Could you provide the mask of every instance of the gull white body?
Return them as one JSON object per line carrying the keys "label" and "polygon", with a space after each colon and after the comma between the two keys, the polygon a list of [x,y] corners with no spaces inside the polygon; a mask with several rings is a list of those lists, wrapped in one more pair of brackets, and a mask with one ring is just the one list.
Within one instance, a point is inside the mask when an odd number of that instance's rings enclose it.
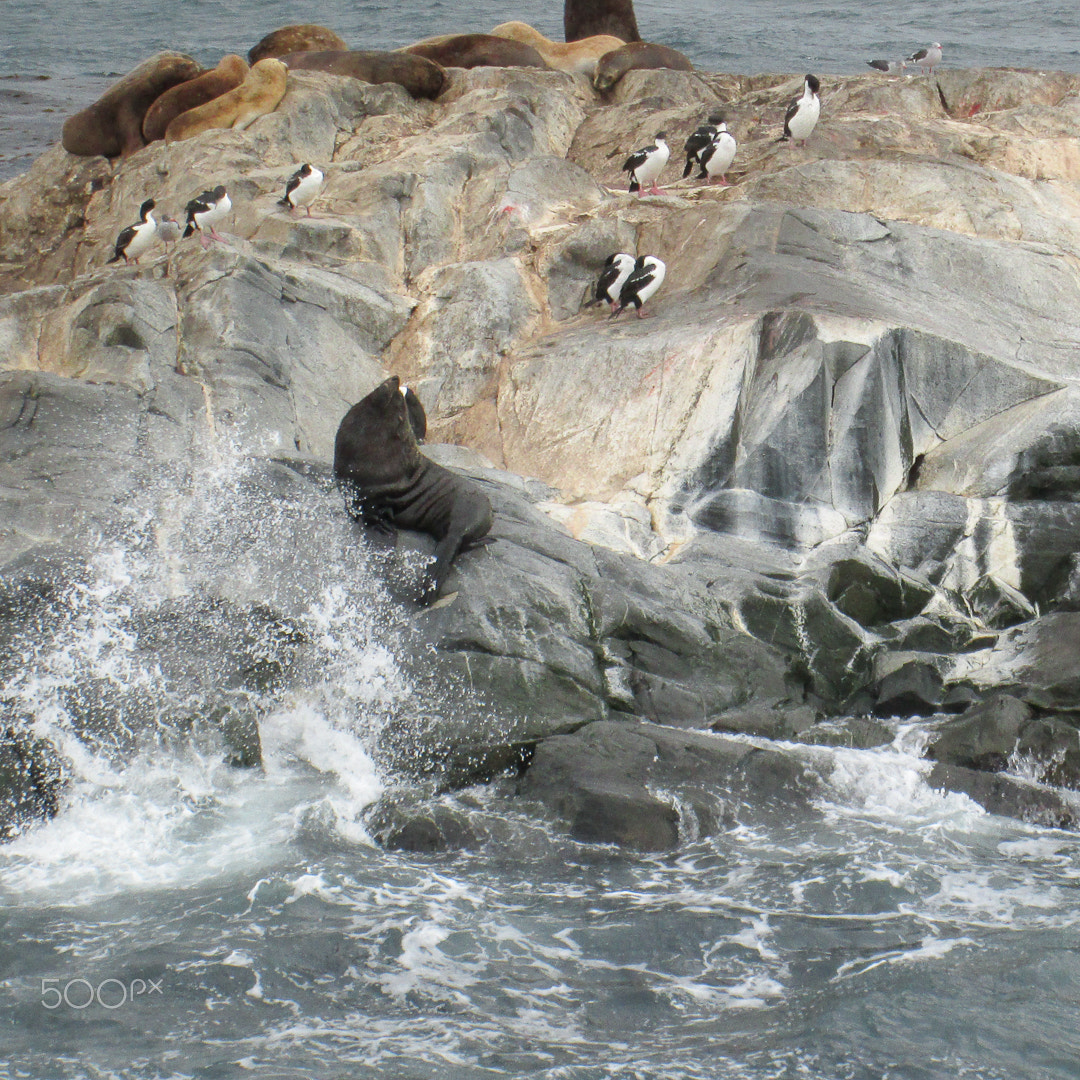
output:
{"label": "gull white body", "polygon": [[934,42],[929,46],[917,51],[907,58],[905,63],[912,66],[918,66],[926,74],[930,74],[932,70],[942,59],[942,47],[940,43]]}

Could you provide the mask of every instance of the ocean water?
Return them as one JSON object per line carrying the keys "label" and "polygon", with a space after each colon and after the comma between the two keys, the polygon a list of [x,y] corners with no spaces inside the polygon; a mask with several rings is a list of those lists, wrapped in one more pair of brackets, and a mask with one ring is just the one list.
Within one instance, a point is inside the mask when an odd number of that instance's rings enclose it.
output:
{"label": "ocean water", "polygon": [[[95,100],[109,83],[159,49],[179,49],[211,67],[227,52],[246,53],[266,32],[294,22],[314,22],[334,29],[355,49],[391,49],[437,33],[484,31],[510,18],[527,21],[552,38],[562,38],[562,6],[533,0],[510,5],[493,0],[477,0],[465,7],[442,0],[393,5],[367,0],[314,0],[300,8],[283,0],[174,0],[166,5],[149,0],[40,0],[3,0],[3,32],[0,36],[0,181],[25,169],[37,154],[58,140],[62,119]],[[946,67],[1004,66],[1080,71],[1080,16],[1074,3],[1052,0],[1035,5],[1016,0],[954,0],[950,4],[919,0],[899,4],[876,0],[636,0],[635,9],[642,36],[681,50],[702,70],[744,73],[811,70],[820,75],[862,72],[868,59],[904,56],[933,40],[943,43]]]}

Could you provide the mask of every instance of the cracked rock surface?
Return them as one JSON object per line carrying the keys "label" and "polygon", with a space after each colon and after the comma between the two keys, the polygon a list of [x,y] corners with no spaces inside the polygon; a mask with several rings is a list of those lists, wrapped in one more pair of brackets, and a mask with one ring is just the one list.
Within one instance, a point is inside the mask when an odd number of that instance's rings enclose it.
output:
{"label": "cracked rock surface", "polygon": [[[212,131],[168,147],[155,142],[116,165],[54,149],[0,191],[0,554],[2,638],[30,621],[60,552],[76,555],[118,522],[153,518],[145,493],[165,476],[186,477],[210,444],[221,440],[260,465],[250,483],[268,502],[325,507],[334,434],[344,411],[392,371],[417,390],[429,418],[430,455],[482,482],[498,513],[489,544],[459,557],[443,603],[426,610],[401,602],[411,634],[434,650],[436,667],[483,706],[391,718],[380,743],[388,761],[460,783],[530,761],[521,788],[582,834],[650,850],[680,842],[679,804],[651,795],[649,768],[613,782],[610,765],[674,738],[681,756],[714,739],[718,761],[732,733],[776,742],[771,754],[798,759],[798,745],[878,745],[892,716],[931,718],[935,781],[1002,811],[1072,823],[1060,789],[1080,788],[1080,636],[1080,150],[1080,76],[1010,71],[941,71],[931,78],[826,80],[821,122],[807,146],[776,145],[783,109],[803,76],[630,72],[605,99],[572,74],[516,69],[457,70],[438,101],[414,101],[401,88],[311,72],[292,73],[282,105],[244,131]],[[676,152],[661,196],[629,196],[620,167],[627,152],[664,126],[674,148],[718,105],[740,145],[725,187],[677,179]],[[178,218],[189,198],[222,182],[234,201],[223,244],[155,248],[135,267],[103,265],[144,197]],[[619,249],[663,258],[668,276],[644,320],[585,306],[605,257]],[[10,819],[55,804],[53,752],[13,727],[0,749],[10,762]],[[327,182],[310,218],[276,207],[286,177],[304,160],[322,168]],[[254,568],[250,592],[219,582],[220,599],[245,611],[278,567]],[[794,784],[794,768],[740,772],[739,784]],[[697,790],[701,769],[659,770],[665,790]],[[622,724],[664,725],[664,737],[635,733],[631,755]],[[723,828],[724,813],[699,811],[694,828]]]}

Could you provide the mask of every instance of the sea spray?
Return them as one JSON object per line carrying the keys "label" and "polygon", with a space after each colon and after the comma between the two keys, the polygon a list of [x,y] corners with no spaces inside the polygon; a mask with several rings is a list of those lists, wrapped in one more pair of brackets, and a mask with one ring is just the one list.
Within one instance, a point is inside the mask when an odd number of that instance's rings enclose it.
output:
{"label": "sea spray", "polygon": [[124,889],[214,873],[230,862],[246,865],[245,854],[284,842],[314,814],[352,842],[368,842],[360,814],[378,797],[385,782],[371,755],[382,726],[416,695],[396,660],[405,632],[360,529],[343,514],[337,492],[326,477],[307,478],[284,463],[243,457],[218,445],[182,483],[167,477],[138,493],[135,506],[82,558],[54,557],[48,588],[27,591],[0,669],[0,704],[19,730],[56,748],[64,776],[57,820],[30,829],[0,853],[17,888],[66,880],[72,889]]}

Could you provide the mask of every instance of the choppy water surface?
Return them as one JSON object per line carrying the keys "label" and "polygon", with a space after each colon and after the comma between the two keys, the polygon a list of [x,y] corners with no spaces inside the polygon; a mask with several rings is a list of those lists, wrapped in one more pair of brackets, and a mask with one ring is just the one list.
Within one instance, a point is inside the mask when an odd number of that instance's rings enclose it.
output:
{"label": "choppy water surface", "polygon": [[[86,578],[62,603],[66,617],[28,643],[26,668],[0,686],[0,700],[64,746],[74,780],[59,817],[0,848],[0,1075],[38,1078],[333,1077],[727,1078],[1075,1080],[1080,1059],[1080,837],[989,816],[962,797],[928,790],[917,728],[898,729],[895,745],[875,752],[807,748],[807,760],[827,781],[827,793],[810,816],[782,814],[685,844],[676,856],[640,857],[574,843],[510,795],[511,780],[446,798],[468,812],[483,844],[471,853],[420,855],[381,851],[368,839],[363,810],[403,782],[378,770],[374,745],[385,717],[417,690],[401,677],[384,599],[364,568],[365,557],[330,502],[266,515],[249,502],[243,466],[225,460],[185,484],[162,483],[102,547]],[[262,701],[265,770],[230,770],[213,746],[154,742],[127,754],[81,748],[70,738],[72,690],[108,681],[117,713],[137,706],[163,715],[193,687],[141,654],[127,628],[141,610],[237,581],[294,547],[309,557],[274,583],[274,601],[292,612],[316,651],[307,679]]]}
{"label": "choppy water surface", "polygon": [[[25,169],[33,158],[58,139],[62,119],[95,100],[109,83],[159,49],[179,49],[211,67],[228,51],[243,54],[268,31],[296,22],[314,22],[336,30],[354,48],[387,50],[436,33],[485,31],[508,19],[525,20],[553,38],[562,38],[562,5],[527,0],[511,5],[502,0],[477,0],[466,7],[440,0],[391,5],[370,0],[314,0],[300,8],[286,0],[180,0],[164,5],[149,0],[42,0],[4,0],[0,56],[0,181]],[[944,44],[946,67],[1008,66],[1073,71],[1080,70],[1080,21],[1074,4],[1056,0],[1034,6],[1017,0],[963,0],[945,5],[925,0],[896,4],[880,0],[723,0],[636,0],[635,9],[642,36],[684,51],[700,69],[744,73],[812,70],[822,75],[864,72],[866,59],[903,56],[934,40]]]}

